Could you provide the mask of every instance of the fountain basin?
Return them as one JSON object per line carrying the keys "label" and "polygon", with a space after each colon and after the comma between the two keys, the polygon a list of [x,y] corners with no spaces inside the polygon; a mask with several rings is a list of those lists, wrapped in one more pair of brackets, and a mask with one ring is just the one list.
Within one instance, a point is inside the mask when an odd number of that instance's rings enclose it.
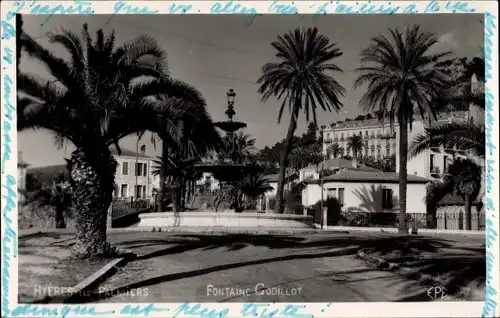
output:
{"label": "fountain basin", "polygon": [[138,227],[153,227],[253,227],[280,228],[313,228],[312,221],[312,216],[296,215],[268,213],[256,213],[212,212],[155,212],[153,213],[144,213],[139,215],[140,221]]}

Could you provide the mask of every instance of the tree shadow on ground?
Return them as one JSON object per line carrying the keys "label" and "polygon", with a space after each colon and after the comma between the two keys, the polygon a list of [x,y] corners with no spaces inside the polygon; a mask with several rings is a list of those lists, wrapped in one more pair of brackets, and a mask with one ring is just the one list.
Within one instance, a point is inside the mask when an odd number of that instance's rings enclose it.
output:
{"label": "tree shadow on ground", "polygon": [[265,247],[271,249],[325,249],[355,246],[371,249],[382,252],[390,252],[395,250],[414,251],[421,253],[432,253],[444,248],[449,248],[453,246],[453,241],[442,239],[414,236],[373,235],[367,236],[346,235],[338,236],[304,237],[280,235],[261,235],[231,234],[219,235],[186,234],[172,236],[171,239],[144,239],[119,242],[120,247],[140,251],[141,247],[166,245],[166,248],[139,256],[138,260],[146,259],[200,249],[205,250],[211,250],[224,248],[228,251],[234,251],[243,249],[247,247]]}
{"label": "tree shadow on ground", "polygon": [[[431,237],[411,236],[377,235],[355,236],[344,235],[335,237],[303,237],[279,235],[257,235],[235,234],[214,235],[187,234],[158,239],[145,239],[124,241],[119,243],[120,247],[135,249],[139,250],[147,246],[167,246],[156,251],[139,256],[136,260],[144,260],[191,251],[223,249],[228,253],[248,247],[265,247],[271,249],[291,249],[290,254],[285,256],[223,264],[202,269],[158,276],[129,284],[101,294],[96,293],[89,297],[77,300],[83,302],[90,302],[107,298],[111,295],[125,292],[129,290],[150,286],[180,279],[215,273],[227,270],[249,266],[266,264],[275,262],[351,255],[355,255],[360,249],[368,249],[382,254],[386,254],[392,251],[401,251],[405,254],[420,255],[435,255],[435,257],[420,260],[429,263],[423,266],[429,275],[437,273],[447,273],[455,281],[464,280],[459,277],[474,277],[482,275],[484,279],[484,259],[476,259],[473,266],[465,266],[468,259],[470,265],[470,255],[453,255],[453,260],[449,262],[442,259],[443,251],[454,247],[456,243],[451,240]],[[483,268],[482,272],[478,270],[481,264]],[[224,253],[219,250],[213,253]]]}

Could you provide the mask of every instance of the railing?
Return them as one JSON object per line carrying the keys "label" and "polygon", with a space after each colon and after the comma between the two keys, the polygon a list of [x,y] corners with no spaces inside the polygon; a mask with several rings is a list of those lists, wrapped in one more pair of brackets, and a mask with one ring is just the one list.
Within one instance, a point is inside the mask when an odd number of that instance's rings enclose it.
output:
{"label": "railing", "polygon": [[[397,228],[399,225],[399,212],[343,212],[340,217],[338,225],[347,226],[372,227],[380,227]],[[407,227],[413,227],[435,229],[436,227],[436,221],[434,217],[425,213],[406,213],[405,215]]]}
{"label": "railing", "polygon": [[125,199],[117,199],[113,200],[111,208],[112,208],[112,218],[115,219],[130,214],[135,213],[141,210],[149,209],[151,206],[151,199],[135,199],[132,197]]}

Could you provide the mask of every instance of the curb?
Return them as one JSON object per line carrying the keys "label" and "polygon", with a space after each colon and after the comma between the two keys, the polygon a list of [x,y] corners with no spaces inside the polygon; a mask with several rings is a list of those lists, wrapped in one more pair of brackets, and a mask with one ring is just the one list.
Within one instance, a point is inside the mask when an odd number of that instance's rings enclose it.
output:
{"label": "curb", "polygon": [[[291,229],[249,229],[227,228],[209,228],[205,229],[201,228],[200,229],[194,228],[182,228],[160,227],[154,227],[149,231],[154,232],[181,233],[198,233],[215,235],[220,234],[241,234],[256,235],[260,234],[277,235],[285,235],[308,234],[315,234],[326,233],[325,231],[312,229],[300,229],[295,230]],[[330,233],[349,234],[349,231],[327,231]]]}
{"label": "curb", "polygon": [[[397,275],[402,276],[409,279],[414,280],[423,285],[427,285],[442,286],[444,282],[441,282],[429,275],[423,274],[419,271],[413,270],[410,268],[401,266],[395,263],[390,262],[384,259],[368,255],[364,251],[368,249],[360,249],[355,257],[363,261],[369,265],[375,264],[375,267],[380,270],[392,272]],[[447,295],[446,298],[447,300],[458,301],[462,301],[459,299],[451,295]],[[447,289],[457,288],[459,291],[461,286],[455,285],[449,285],[443,286]]]}
{"label": "curb", "polygon": [[124,256],[115,259],[108,263],[100,269],[73,287],[69,288],[68,295],[63,295],[52,297],[48,297],[30,302],[36,304],[59,303],[77,303],[79,299],[88,295],[92,289],[96,287],[105,280],[115,274],[119,267],[123,267],[125,265],[131,260],[137,257],[134,253],[127,251],[123,251]]}

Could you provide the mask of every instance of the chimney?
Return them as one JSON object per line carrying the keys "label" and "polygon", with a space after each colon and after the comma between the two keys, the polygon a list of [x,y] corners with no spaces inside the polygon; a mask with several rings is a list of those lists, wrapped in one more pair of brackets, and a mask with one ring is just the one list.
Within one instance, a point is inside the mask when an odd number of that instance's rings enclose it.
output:
{"label": "chimney", "polygon": [[140,149],[141,154],[145,155],[146,150],[146,146],[144,145],[142,145]]}

